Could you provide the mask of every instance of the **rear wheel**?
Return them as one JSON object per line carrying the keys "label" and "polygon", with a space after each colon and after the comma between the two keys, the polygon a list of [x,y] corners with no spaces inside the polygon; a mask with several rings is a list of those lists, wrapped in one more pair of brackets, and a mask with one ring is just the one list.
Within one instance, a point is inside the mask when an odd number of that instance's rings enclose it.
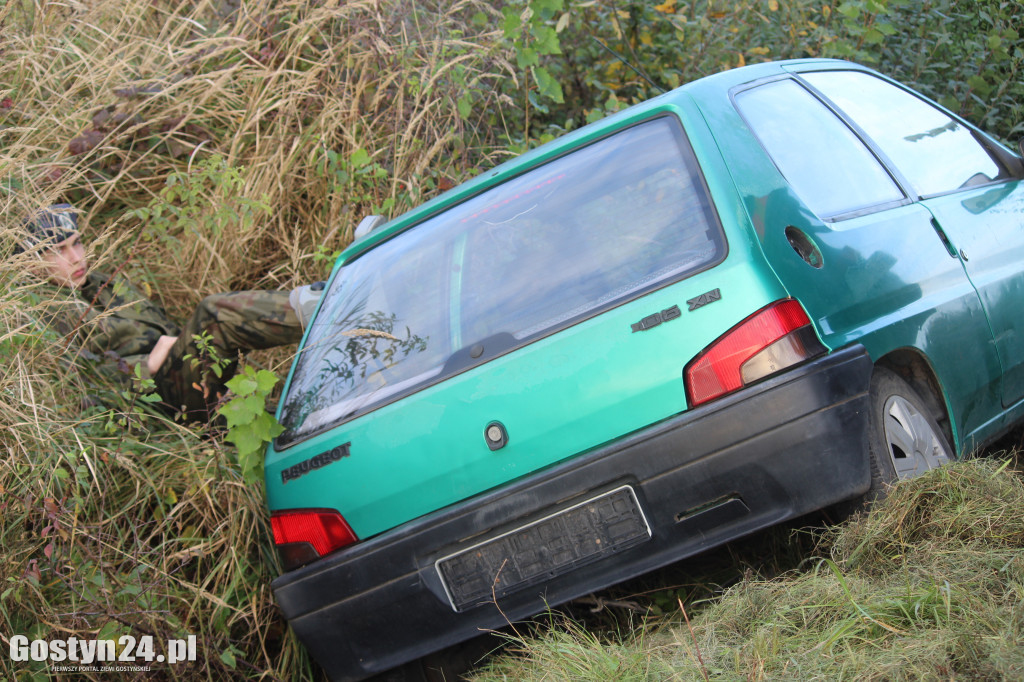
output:
{"label": "rear wheel", "polygon": [[943,432],[928,409],[927,404],[907,382],[889,369],[878,367],[872,375],[869,398],[869,450],[872,479],[865,501],[870,502],[884,497],[888,486],[897,481],[911,478],[948,463],[953,459],[952,450]]}

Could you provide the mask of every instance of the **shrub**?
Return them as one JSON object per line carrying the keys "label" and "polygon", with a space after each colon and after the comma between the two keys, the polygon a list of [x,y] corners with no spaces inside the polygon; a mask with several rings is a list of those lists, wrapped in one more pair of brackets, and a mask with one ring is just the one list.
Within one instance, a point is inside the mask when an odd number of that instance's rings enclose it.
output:
{"label": "shrub", "polygon": [[[541,140],[708,74],[754,62],[805,57],[832,57],[863,62],[915,87],[1003,139],[1015,142],[1024,130],[1024,43],[1019,33],[1020,3],[1008,0],[834,0],[824,3],[814,0],[669,0],[659,3],[568,0],[557,12],[528,14],[533,25],[543,20],[558,40],[536,59],[560,85],[565,98],[543,98],[539,87],[532,93],[536,102],[531,119],[512,129]],[[517,0],[506,7],[531,8],[537,3]],[[522,144],[523,134],[511,140]]]}

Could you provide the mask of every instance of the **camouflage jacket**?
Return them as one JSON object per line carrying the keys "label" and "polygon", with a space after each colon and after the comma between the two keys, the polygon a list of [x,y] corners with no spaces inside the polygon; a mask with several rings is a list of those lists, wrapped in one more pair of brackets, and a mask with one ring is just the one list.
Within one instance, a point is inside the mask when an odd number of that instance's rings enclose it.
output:
{"label": "camouflage jacket", "polygon": [[161,335],[178,336],[181,328],[168,318],[163,308],[150,300],[124,278],[89,272],[85,283],[70,297],[67,289],[54,287],[48,297],[49,309],[47,322],[71,341],[72,347],[77,348],[81,356],[97,361],[100,374],[124,384],[137,364],[143,378],[150,378],[145,360]]}

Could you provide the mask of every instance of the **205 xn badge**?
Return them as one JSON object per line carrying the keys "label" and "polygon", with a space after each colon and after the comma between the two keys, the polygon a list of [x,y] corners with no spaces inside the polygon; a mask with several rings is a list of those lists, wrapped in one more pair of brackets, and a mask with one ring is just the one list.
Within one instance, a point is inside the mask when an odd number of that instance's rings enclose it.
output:
{"label": "205 xn badge", "polygon": [[281,478],[282,484],[286,484],[289,480],[293,480],[302,476],[314,470],[338,461],[350,455],[351,442],[347,442],[285,469],[281,473]]}

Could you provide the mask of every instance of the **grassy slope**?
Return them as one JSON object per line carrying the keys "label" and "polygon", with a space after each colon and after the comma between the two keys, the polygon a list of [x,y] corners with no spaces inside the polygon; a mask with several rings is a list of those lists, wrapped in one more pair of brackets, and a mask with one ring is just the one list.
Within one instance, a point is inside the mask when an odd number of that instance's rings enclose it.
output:
{"label": "grassy slope", "polygon": [[512,640],[511,651],[493,660],[472,678],[477,682],[500,680],[841,680],[892,680],[907,679],[1008,680],[1024,678],[1024,482],[1019,455],[966,461],[898,486],[886,501],[868,516],[823,532],[817,549],[807,554],[800,569],[767,581],[748,576],[716,598],[688,606],[689,626],[680,613],[656,618],[642,627],[619,626],[614,635],[595,635],[570,619]]}

